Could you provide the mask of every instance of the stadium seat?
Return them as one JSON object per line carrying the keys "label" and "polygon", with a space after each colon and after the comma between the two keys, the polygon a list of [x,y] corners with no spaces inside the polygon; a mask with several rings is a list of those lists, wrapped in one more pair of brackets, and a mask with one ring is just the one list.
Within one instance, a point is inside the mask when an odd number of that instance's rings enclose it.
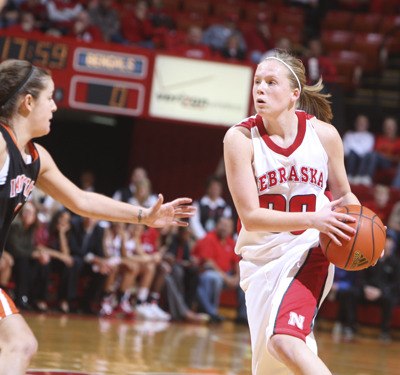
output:
{"label": "stadium seat", "polygon": [[326,31],[322,31],[321,40],[324,50],[328,53],[335,51],[346,50],[351,50],[351,45],[353,38],[353,33],[349,31],[339,30],[330,30]]}
{"label": "stadium seat", "polygon": [[348,11],[334,10],[330,10],[325,16],[321,23],[321,30],[350,30],[351,22],[354,14]]}
{"label": "stadium seat", "polygon": [[337,70],[337,81],[345,91],[351,91],[358,87],[362,75],[363,57],[359,52],[344,50],[339,51],[330,52],[329,56],[331,60],[335,65]]}
{"label": "stadium seat", "polygon": [[374,33],[360,33],[355,35],[353,40],[351,49],[362,54],[364,57],[363,67],[363,71],[368,74],[378,73],[384,65],[386,58],[386,52],[384,46],[384,38],[382,34]]}
{"label": "stadium seat", "polygon": [[274,21],[275,13],[273,8],[265,2],[243,2],[242,5],[242,11],[244,20],[251,22],[256,22],[261,16],[266,22],[270,23]]}
{"label": "stadium seat", "polygon": [[163,0],[162,4],[165,9],[170,11],[173,12],[180,11],[181,9],[181,0]]}
{"label": "stadium seat", "polygon": [[377,32],[383,18],[380,14],[368,13],[369,14],[362,13],[358,13],[353,16],[351,24],[351,30],[355,32],[363,32],[372,33]]}
{"label": "stadium seat", "polygon": [[207,17],[199,13],[193,12],[180,12],[175,14],[174,20],[175,20],[176,29],[182,31],[187,31],[188,28],[193,25],[203,28],[205,27]]}
{"label": "stadium seat", "polygon": [[212,6],[212,14],[215,16],[223,18],[230,17],[234,18],[238,20],[242,17],[242,10],[239,3],[233,2],[217,1],[219,2],[214,2]]}
{"label": "stadium seat", "polygon": [[304,12],[302,8],[296,7],[281,7],[276,14],[276,18],[275,22],[278,24],[290,26],[297,28],[299,33],[303,33],[304,23]]}
{"label": "stadium seat", "polygon": [[271,27],[271,33],[274,40],[277,40],[284,37],[288,38],[294,45],[299,45],[303,43],[303,30],[299,30],[298,26],[293,26],[289,24],[288,25],[282,24],[272,24]]}
{"label": "stadium seat", "polygon": [[187,12],[192,12],[201,14],[207,16],[210,12],[210,10],[211,6],[209,1],[204,0],[200,1],[196,0],[185,0],[183,3],[183,10]]}

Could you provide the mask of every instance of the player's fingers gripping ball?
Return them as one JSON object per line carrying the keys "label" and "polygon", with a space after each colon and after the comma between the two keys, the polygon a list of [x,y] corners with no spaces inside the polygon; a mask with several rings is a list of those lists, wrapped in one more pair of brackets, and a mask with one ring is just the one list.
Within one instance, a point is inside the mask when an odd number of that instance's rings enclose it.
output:
{"label": "player's fingers gripping ball", "polygon": [[378,261],[384,249],[386,238],[386,228],[376,213],[366,207],[357,205],[347,205],[334,210],[352,216],[357,220],[353,223],[346,223],[356,230],[355,234],[348,241],[341,239],[342,246],[335,244],[330,237],[323,233],[320,233],[320,245],[323,252],[329,261],[340,268],[351,271],[355,271],[363,269],[373,265]]}

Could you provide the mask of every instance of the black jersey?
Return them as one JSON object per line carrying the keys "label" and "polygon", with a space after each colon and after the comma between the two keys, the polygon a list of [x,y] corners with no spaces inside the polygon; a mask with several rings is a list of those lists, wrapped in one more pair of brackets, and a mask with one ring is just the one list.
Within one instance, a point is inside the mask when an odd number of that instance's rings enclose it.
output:
{"label": "black jersey", "polygon": [[14,136],[6,126],[0,124],[0,130],[6,142],[10,161],[8,172],[5,184],[0,184],[0,255],[4,247],[11,223],[20,209],[27,200],[33,189],[39,173],[40,165],[39,155],[33,143],[29,143],[29,152],[32,157],[32,163],[26,164],[16,144]]}

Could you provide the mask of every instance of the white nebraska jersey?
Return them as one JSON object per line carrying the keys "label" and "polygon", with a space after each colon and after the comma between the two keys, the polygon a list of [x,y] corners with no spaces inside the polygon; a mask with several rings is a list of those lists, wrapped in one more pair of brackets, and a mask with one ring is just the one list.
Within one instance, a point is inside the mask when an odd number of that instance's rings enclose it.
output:
{"label": "white nebraska jersey", "polygon": [[[318,211],[329,201],[324,193],[326,188],[328,176],[328,156],[320,141],[315,129],[314,117],[302,111],[296,111],[298,118],[298,133],[292,145],[284,149],[275,144],[268,135],[263,124],[262,118],[258,115],[248,118],[236,126],[243,126],[250,130],[254,153],[253,166],[261,207],[283,211],[294,212]],[[319,233],[316,229],[294,232],[248,232],[243,226],[239,233],[235,251],[247,261],[264,263],[280,257],[289,251],[302,252],[318,245]]]}

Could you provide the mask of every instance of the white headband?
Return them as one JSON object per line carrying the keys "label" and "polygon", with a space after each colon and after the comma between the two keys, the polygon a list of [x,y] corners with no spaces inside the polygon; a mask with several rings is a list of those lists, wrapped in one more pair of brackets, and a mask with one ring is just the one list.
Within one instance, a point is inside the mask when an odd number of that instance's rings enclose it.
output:
{"label": "white headband", "polygon": [[300,81],[298,77],[295,73],[293,69],[284,61],[276,57],[272,56],[265,58],[265,60],[273,59],[278,61],[285,65],[291,72],[295,78],[297,82],[297,83],[301,94],[301,86]]}

